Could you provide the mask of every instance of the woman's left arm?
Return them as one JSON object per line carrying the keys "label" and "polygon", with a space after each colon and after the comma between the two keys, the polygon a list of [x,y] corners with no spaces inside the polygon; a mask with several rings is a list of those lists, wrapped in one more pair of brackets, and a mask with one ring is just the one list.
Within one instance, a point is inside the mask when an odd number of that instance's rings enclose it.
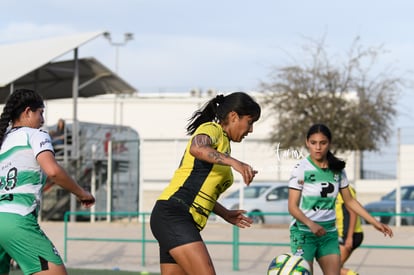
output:
{"label": "woman's left arm", "polygon": [[363,218],[369,223],[374,226],[377,230],[391,237],[393,236],[393,233],[391,229],[388,225],[382,223],[377,220],[371,215],[365,209],[357,200],[353,198],[350,192],[348,187],[340,189],[341,194],[344,201],[345,205],[355,212],[355,213]]}
{"label": "woman's left arm", "polygon": [[358,220],[358,215],[351,209],[345,205],[346,211],[348,212],[349,216],[349,224],[348,224],[346,240],[344,245],[345,247],[346,248],[351,251],[353,244],[353,237],[355,229],[357,218]]}
{"label": "woman's left arm", "polygon": [[213,212],[224,219],[225,220],[230,223],[241,228],[250,227],[250,226],[253,222],[253,220],[243,214],[247,212],[244,210],[229,210],[222,205],[218,202],[217,201],[213,209]]}

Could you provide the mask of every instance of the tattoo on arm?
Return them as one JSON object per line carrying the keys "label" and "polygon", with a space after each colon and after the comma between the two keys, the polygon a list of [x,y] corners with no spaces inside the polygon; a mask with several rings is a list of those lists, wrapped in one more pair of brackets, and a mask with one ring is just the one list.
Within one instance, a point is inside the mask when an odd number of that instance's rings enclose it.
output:
{"label": "tattoo on arm", "polygon": [[[192,143],[195,146],[199,148],[202,147],[210,147],[210,149],[212,145],[212,141],[211,139],[208,135],[200,134],[201,135],[197,135],[193,138]],[[219,164],[221,164],[223,163],[223,159],[227,156],[217,151],[213,151],[208,153],[207,157],[215,162]]]}
{"label": "tattoo on arm", "polygon": [[211,146],[212,142],[210,137],[206,135],[197,135],[193,138],[192,143],[192,144],[198,147]]}
{"label": "tattoo on arm", "polygon": [[211,151],[208,155],[208,157],[212,159],[219,164],[222,164],[223,162],[223,154],[220,153],[216,151],[212,152]]}

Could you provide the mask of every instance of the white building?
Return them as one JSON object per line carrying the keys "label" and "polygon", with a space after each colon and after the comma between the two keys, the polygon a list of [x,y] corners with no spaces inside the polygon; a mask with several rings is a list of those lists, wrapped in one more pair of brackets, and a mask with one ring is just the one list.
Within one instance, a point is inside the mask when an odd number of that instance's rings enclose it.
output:
{"label": "white building", "polygon": [[[150,211],[155,200],[167,183],[178,165],[188,139],[185,130],[188,120],[194,112],[210,99],[212,95],[203,95],[183,93],[179,94],[149,94],[114,97],[110,95],[91,98],[79,98],[78,103],[77,113],[79,121],[129,126],[137,131],[140,137],[141,150],[140,163],[141,211]],[[232,156],[252,165],[259,172],[254,181],[284,181],[288,179],[290,171],[299,156],[307,155],[307,151],[303,148],[283,148],[283,145],[271,144],[266,142],[271,129],[272,119],[264,109],[260,120],[254,124],[254,131],[239,144],[232,143]],[[354,183],[359,193],[359,199],[363,203],[377,199],[396,186],[397,180],[380,181],[376,180],[360,180],[356,178],[359,167],[356,154],[349,153],[341,156],[347,163],[347,173],[350,181]],[[54,124],[60,118],[72,120],[73,104],[73,99],[47,100],[45,116],[48,125]],[[400,175],[405,179],[411,179],[414,183],[413,174],[406,165],[412,162],[413,148],[406,146],[402,146],[401,159],[403,163]],[[236,183],[233,188],[236,188],[241,181],[239,175],[235,173]],[[260,103],[260,94],[252,94]],[[305,135],[306,129],[302,129]]]}
{"label": "white building", "polygon": [[[168,182],[179,162],[188,138],[185,133],[185,127],[191,115],[214,95],[214,91],[203,95],[199,93],[163,94],[135,94],[135,89],[93,58],[80,59],[77,73],[73,73],[74,61],[52,62],[73,50],[76,61],[78,47],[104,34],[104,32],[95,32],[66,37],[54,38],[13,45],[2,45],[1,55],[5,65],[0,81],[3,100],[14,89],[21,87],[32,88],[42,92],[43,98],[53,98],[73,96],[73,81],[79,82],[79,96],[91,96],[104,93],[118,93],[131,95],[110,95],[86,98],[78,98],[76,108],[74,108],[74,98],[47,100],[45,117],[47,126],[55,124],[60,117],[69,121],[73,119],[75,111],[78,121],[129,126],[139,133],[141,146],[140,157],[140,194],[141,211],[149,211],[158,194]],[[266,143],[271,128],[273,118],[263,109],[262,117],[254,126],[254,131],[241,144],[232,144],[232,155],[237,158],[252,165],[260,173],[256,176],[255,181],[276,181],[287,180],[291,169],[297,158],[307,153],[304,148],[285,148],[281,145]],[[410,167],[414,159],[414,146],[405,144],[400,146],[398,168],[399,181],[362,181],[358,179],[359,163],[356,154],[351,153],[340,156],[347,161],[347,171],[349,179],[355,183],[361,202],[377,199],[382,195],[391,190],[398,184],[414,184],[414,173]],[[253,94],[257,99],[260,103],[260,94]],[[235,173],[236,180],[240,182],[239,176]],[[21,58],[27,55],[31,58]],[[78,72],[80,78],[75,78]],[[307,129],[298,129],[299,132]]]}

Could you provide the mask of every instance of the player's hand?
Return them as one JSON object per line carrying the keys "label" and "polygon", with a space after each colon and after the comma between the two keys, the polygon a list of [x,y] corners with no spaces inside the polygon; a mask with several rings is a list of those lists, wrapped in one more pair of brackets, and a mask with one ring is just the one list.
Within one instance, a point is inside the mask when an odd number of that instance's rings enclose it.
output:
{"label": "player's hand", "polygon": [[83,207],[89,208],[94,205],[95,201],[95,199],[88,191],[84,191],[82,195],[78,196],[78,199],[81,203]]}
{"label": "player's hand", "polygon": [[253,169],[252,166],[242,162],[238,162],[238,163],[239,164],[234,167],[233,168],[241,174],[246,185],[248,186],[253,180],[258,171]]}
{"label": "player's hand", "polygon": [[253,220],[243,214],[247,212],[244,210],[228,210],[228,211],[225,217],[223,217],[226,221],[232,224],[241,228],[243,228],[250,227],[253,222]]}
{"label": "player's hand", "polygon": [[393,237],[393,233],[392,229],[387,225],[379,222],[375,224],[374,227],[381,232],[385,234],[383,235],[386,236],[388,235],[389,237]]}
{"label": "player's hand", "polygon": [[323,227],[316,223],[312,223],[312,225],[310,227],[311,232],[317,236],[322,236],[326,234],[326,230]]}
{"label": "player's hand", "polygon": [[353,238],[351,237],[349,238],[347,238],[344,244],[345,250],[346,248],[349,252],[350,251],[352,250],[353,242]]}

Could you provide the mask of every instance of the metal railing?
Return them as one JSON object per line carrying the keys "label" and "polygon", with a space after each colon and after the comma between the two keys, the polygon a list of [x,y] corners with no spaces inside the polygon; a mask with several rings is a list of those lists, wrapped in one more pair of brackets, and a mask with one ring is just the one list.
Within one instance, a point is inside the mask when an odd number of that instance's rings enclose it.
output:
{"label": "metal railing", "polygon": [[[68,223],[71,215],[78,216],[89,216],[93,214],[85,211],[72,212],[68,211],[64,213],[64,261],[67,262],[67,245],[68,241],[91,241],[114,242],[129,242],[142,243],[141,252],[141,261],[143,266],[145,266],[146,250],[146,243],[156,243],[156,240],[147,238],[147,234],[145,226],[142,226],[141,230],[142,238],[108,238],[86,237],[69,237]],[[146,219],[146,217],[150,215],[150,213],[144,212],[96,212],[92,215],[99,216],[106,216],[108,215],[113,216],[136,217],[141,218],[144,222]]]}
{"label": "metal railing", "polygon": [[[141,265],[146,267],[146,244],[158,242],[152,237],[147,237],[147,230],[145,224],[151,214],[148,212],[97,212],[93,214],[96,216],[106,216],[108,215],[122,217],[137,217],[143,222],[141,228],[141,238],[108,238],[86,237],[73,237],[69,236],[68,227],[69,218],[71,215],[80,216],[88,216],[92,213],[83,211],[75,212],[71,212],[67,211],[64,216],[64,260],[66,263],[68,254],[67,247],[67,243],[70,241],[88,241],[111,242],[122,242],[141,243]],[[232,268],[234,272],[240,270],[239,266],[240,258],[240,246],[279,246],[288,247],[291,245],[287,242],[261,242],[241,241],[239,231],[240,230],[237,226],[233,226],[232,235],[231,240],[227,241],[206,240],[205,243],[211,245],[228,245],[232,246]],[[393,249],[414,250],[414,246],[406,245],[361,245],[360,248],[373,249]],[[397,216],[393,213],[370,213],[374,216]],[[288,215],[288,213],[280,213],[271,212],[267,213],[261,213],[261,215]],[[414,213],[401,213],[400,216],[414,216]],[[250,215],[257,215],[257,213],[247,213]]]}

